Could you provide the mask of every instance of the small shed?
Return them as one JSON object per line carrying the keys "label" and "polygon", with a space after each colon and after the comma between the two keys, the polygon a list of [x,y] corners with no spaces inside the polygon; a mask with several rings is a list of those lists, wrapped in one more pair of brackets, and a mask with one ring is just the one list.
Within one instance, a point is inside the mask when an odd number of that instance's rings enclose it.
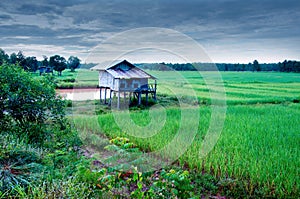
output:
{"label": "small shed", "polygon": [[[104,104],[111,104],[112,100],[112,94],[117,95],[117,108],[120,109],[120,98],[122,92],[125,102],[128,93],[129,98],[128,102],[130,103],[132,99],[136,97],[140,106],[143,93],[146,97],[146,104],[148,103],[149,93],[155,101],[156,99],[157,79],[143,70],[137,67],[126,60],[124,60],[116,63],[112,63],[107,66],[107,64],[99,64],[90,69],[99,71],[99,78],[100,98],[102,102],[102,93],[104,89]],[[107,92],[109,92],[109,102],[107,102]],[[155,82],[150,85],[149,81],[151,79]]]}
{"label": "small shed", "polygon": [[52,73],[53,75],[53,69],[49,66],[41,66],[40,65],[39,70],[40,75],[42,75],[46,73]]}

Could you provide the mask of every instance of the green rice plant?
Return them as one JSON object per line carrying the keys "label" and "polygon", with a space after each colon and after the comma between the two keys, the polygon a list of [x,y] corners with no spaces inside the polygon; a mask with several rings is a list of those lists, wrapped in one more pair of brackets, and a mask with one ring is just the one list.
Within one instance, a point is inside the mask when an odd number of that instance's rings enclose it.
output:
{"label": "green rice plant", "polygon": [[[188,164],[191,168],[196,168],[200,171],[211,173],[218,178],[228,178],[236,179],[244,183],[243,188],[247,190],[248,195],[259,193],[265,196],[275,197],[286,196],[296,196],[299,192],[299,160],[299,131],[300,105],[296,104],[283,105],[279,105],[229,106],[223,131],[214,149],[208,156],[203,159],[198,158],[203,138],[206,133],[209,124],[210,110],[209,106],[201,109],[200,125],[196,136],[192,144],[189,148],[179,160],[182,165]],[[158,134],[146,139],[130,136],[131,132],[122,132],[111,114],[99,115],[99,124],[91,124],[85,127],[94,133],[100,135],[104,134],[109,137],[125,136],[134,142],[137,146],[145,151],[154,151],[159,149],[169,143],[176,134],[180,120],[180,108],[167,108],[167,120],[163,128]],[[146,111],[131,112],[132,119],[137,123],[146,125],[148,120]],[[74,119],[78,120],[78,124],[87,118],[78,117]]]}
{"label": "green rice plant", "polygon": [[[128,138],[139,148],[145,152],[156,151],[162,148],[172,141],[176,135],[180,126],[181,109],[171,88],[177,87],[176,91],[187,99],[191,97],[186,91],[187,86],[192,86],[199,100],[190,104],[200,104],[200,121],[194,121],[191,116],[191,124],[199,122],[198,130],[191,145],[178,160],[179,164],[194,168],[200,173],[212,174],[214,178],[219,180],[219,184],[224,187],[224,192],[231,197],[237,197],[241,194],[246,197],[284,197],[299,198],[299,170],[300,166],[299,162],[300,156],[299,150],[300,108],[299,102],[300,98],[300,74],[290,73],[262,73],[240,72],[222,72],[228,107],[224,127],[220,137],[213,150],[205,158],[199,158],[199,153],[210,122],[211,112],[211,102],[209,90],[205,84],[204,79],[196,72],[173,72],[149,71],[158,78],[158,104],[165,106],[166,121],[162,129],[149,137],[143,138],[136,136],[139,132],[134,128],[124,131],[115,120],[115,114],[123,115],[122,111],[114,113],[108,111],[104,114],[99,112],[98,116],[88,117],[83,114],[73,117],[77,125],[89,134],[103,136],[111,138],[122,137]],[[129,111],[131,120],[137,125],[144,127],[150,123],[151,119],[148,109],[133,109]],[[215,76],[216,72],[203,72],[208,75]],[[178,79],[178,74],[183,77]]]}

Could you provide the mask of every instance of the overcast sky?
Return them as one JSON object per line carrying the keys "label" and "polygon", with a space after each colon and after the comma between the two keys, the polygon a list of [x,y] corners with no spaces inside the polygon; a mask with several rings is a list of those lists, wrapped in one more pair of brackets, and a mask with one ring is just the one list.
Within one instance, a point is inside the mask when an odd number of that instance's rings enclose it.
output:
{"label": "overcast sky", "polygon": [[[168,28],[185,34],[198,42],[204,49],[213,62],[221,62],[248,63],[256,59],[260,62],[279,62],[285,59],[300,60],[300,0],[294,0],[171,0],[132,0],[128,1],[116,0],[71,0],[0,0],[0,47],[9,53],[21,50],[27,56],[34,56],[41,58],[43,54],[48,56],[59,54],[67,57],[71,55],[79,56],[84,61],[94,47],[106,41],[115,34],[137,28],[149,27]],[[150,62],[163,61],[161,55],[159,60],[155,60],[155,56],[151,55],[152,59],[143,60],[142,56],[139,60]],[[171,57],[165,56],[165,62],[173,61]],[[169,44],[176,45],[176,38]],[[132,36],[127,42],[132,44]],[[156,42],[162,42],[158,36]],[[139,41],[138,35],[134,38]]]}

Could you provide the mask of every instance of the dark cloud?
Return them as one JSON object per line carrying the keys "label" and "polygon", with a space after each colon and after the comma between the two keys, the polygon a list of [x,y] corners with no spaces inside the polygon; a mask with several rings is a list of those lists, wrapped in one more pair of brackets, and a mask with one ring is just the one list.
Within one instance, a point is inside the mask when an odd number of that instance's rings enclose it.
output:
{"label": "dark cloud", "polygon": [[0,33],[0,40],[2,44],[17,44],[21,43],[26,44],[41,44],[48,45],[46,44],[63,45],[82,45],[88,47],[93,47],[96,43],[91,41],[90,42],[85,40],[92,32],[88,30],[74,29],[65,29],[53,30],[49,28],[40,28],[39,26],[25,25],[7,25],[5,26],[1,26]]}
{"label": "dark cloud", "polygon": [[[47,0],[36,1],[32,0],[24,1],[13,1],[4,0],[0,2],[0,37],[19,38],[28,37],[26,40],[20,39],[13,41],[8,39],[5,43],[12,42],[44,44],[50,43],[53,44],[57,41],[57,45],[62,45],[66,46],[74,44],[89,48],[105,39],[103,35],[110,36],[118,32],[134,28],[145,27],[159,27],[175,29],[188,35],[207,46],[214,45],[215,48],[224,49],[229,48],[228,43],[232,42],[239,43],[241,47],[255,41],[258,49],[262,47],[257,41],[264,39],[269,41],[268,45],[273,45],[274,48],[281,48],[280,41],[289,41],[295,45],[290,46],[292,52],[299,52],[300,48],[296,43],[299,37],[300,31],[300,0],[251,0],[247,1],[235,0],[217,0],[213,1],[205,0],[133,0],[129,1],[121,0],[113,0],[109,1],[103,0],[75,0],[71,1],[51,0]],[[5,42],[3,38],[0,42]]]}
{"label": "dark cloud", "polygon": [[212,27],[214,31],[218,31],[230,34],[233,32],[241,34],[248,33],[252,31],[265,29],[265,27],[270,27],[274,29],[278,27],[286,26],[286,22],[289,21],[289,28],[296,31],[299,30],[294,24],[300,23],[299,9],[300,3],[296,1],[222,1],[218,0],[213,2],[209,1],[178,1],[131,1],[127,3],[114,2],[106,3],[93,2],[81,5],[74,8],[70,7],[65,13],[65,15],[73,18],[75,24],[83,24],[91,22],[99,23],[99,28],[102,25],[108,25],[112,28],[117,28],[126,29],[146,26],[150,26],[172,28],[176,28],[181,31],[180,27],[187,25],[193,30],[193,26]]}
{"label": "dark cloud", "polygon": [[44,37],[49,36],[55,36],[56,34],[56,32],[52,30],[48,29],[44,29],[39,27],[40,26],[28,25],[2,25],[0,31],[0,36],[3,37],[8,36],[12,37],[17,36],[28,36],[33,37],[40,36]]}
{"label": "dark cloud", "polygon": [[26,15],[32,15],[48,13],[55,13],[59,14],[63,13],[63,10],[60,8],[56,6],[50,5],[43,5],[27,4],[23,4],[18,8],[16,9],[16,13],[18,13]]}
{"label": "dark cloud", "polygon": [[5,14],[0,14],[0,20],[9,20],[13,18],[9,15]]}

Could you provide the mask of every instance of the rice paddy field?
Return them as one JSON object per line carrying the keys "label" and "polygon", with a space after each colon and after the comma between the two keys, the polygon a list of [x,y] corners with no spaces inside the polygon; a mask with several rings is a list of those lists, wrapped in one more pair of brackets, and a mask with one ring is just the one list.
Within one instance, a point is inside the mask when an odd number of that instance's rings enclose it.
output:
{"label": "rice paddy field", "polygon": [[[300,74],[294,73],[282,73],[224,72],[220,73],[214,72],[180,72],[170,71],[166,72],[156,71],[148,71],[158,78],[158,104],[162,108],[154,109],[132,109],[128,111],[110,111],[108,107],[101,111],[95,111],[94,106],[90,112],[86,102],[77,103],[73,110],[73,118],[75,126],[81,131],[101,136],[115,137],[119,136],[127,137],[146,152],[157,151],[168,145],[171,141],[175,139],[182,126],[184,125],[187,132],[196,130],[194,136],[188,137],[190,144],[175,163],[197,169],[199,172],[212,174],[220,179],[224,179],[241,182],[249,196],[254,195],[259,191],[264,197],[299,198],[300,163]],[[205,156],[200,156],[204,139],[212,121],[212,112],[217,105],[227,110],[224,122],[220,120],[222,128],[216,143],[211,151]],[[123,118],[126,125],[126,113],[137,128],[127,128],[123,126],[115,118]],[[159,128],[150,121],[155,120],[164,120],[163,125]],[[159,129],[149,137],[149,128]],[[182,117],[186,117],[186,123],[182,124]],[[94,80],[97,84],[97,75],[93,74]],[[194,117],[195,112],[199,113],[199,118]],[[78,77],[83,79],[89,75],[80,77],[80,71]],[[180,143],[176,148],[181,147]]]}

